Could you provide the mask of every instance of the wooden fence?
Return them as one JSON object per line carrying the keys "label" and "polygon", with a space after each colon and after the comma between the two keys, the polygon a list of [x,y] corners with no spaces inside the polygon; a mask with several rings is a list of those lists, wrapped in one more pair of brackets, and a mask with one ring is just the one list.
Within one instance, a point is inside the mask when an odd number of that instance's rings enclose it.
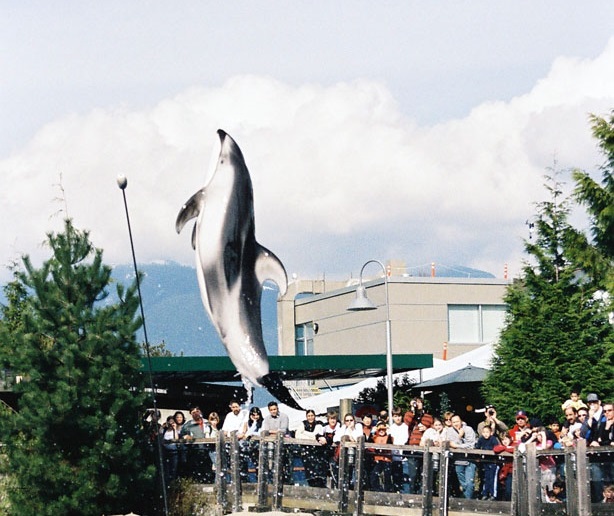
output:
{"label": "wooden fence", "polygon": [[[491,451],[450,449],[447,445],[436,447],[377,445],[377,450],[397,450],[405,460],[417,462],[420,470],[419,493],[370,491],[362,480],[374,445],[361,439],[356,443],[342,442],[336,465],[338,475],[334,482],[329,477],[327,487],[309,487],[306,483],[300,457],[302,448],[318,446],[314,442],[289,438],[280,435],[259,438],[257,463],[251,465],[251,483],[245,476],[245,457],[241,455],[241,444],[234,435],[226,440],[221,432],[215,443],[216,455],[216,478],[214,488],[219,514],[248,510],[252,512],[279,511],[304,511],[322,515],[452,515],[470,512],[474,514],[508,514],[516,516],[527,516],[564,514],[583,516],[614,513],[614,505],[600,503],[602,486],[614,483],[614,447],[587,447],[585,441],[579,441],[577,447],[560,450],[537,451],[533,443],[528,445],[525,452],[495,454]],[[456,460],[468,460],[479,465],[493,463],[498,465],[513,464],[510,500],[465,499],[458,490],[454,465]],[[550,456],[556,460],[556,470],[565,483],[566,503],[549,503],[544,493],[541,464]],[[476,474],[476,488],[480,477]]]}

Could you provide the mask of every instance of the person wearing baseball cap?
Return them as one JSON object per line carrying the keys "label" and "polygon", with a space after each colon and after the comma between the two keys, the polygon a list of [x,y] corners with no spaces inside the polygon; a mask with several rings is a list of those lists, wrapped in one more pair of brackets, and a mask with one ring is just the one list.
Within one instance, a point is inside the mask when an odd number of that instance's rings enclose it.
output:
{"label": "person wearing baseball cap", "polygon": [[516,412],[515,420],[516,418],[516,423],[510,431],[510,435],[512,436],[513,440],[513,446],[518,446],[525,439],[529,436],[531,432],[527,414],[524,410],[520,410]]}
{"label": "person wearing baseball cap", "polygon": [[589,408],[589,412],[588,417],[584,424],[590,428],[597,427],[599,423],[604,417],[604,416],[599,395],[593,392],[588,394],[586,399]]}

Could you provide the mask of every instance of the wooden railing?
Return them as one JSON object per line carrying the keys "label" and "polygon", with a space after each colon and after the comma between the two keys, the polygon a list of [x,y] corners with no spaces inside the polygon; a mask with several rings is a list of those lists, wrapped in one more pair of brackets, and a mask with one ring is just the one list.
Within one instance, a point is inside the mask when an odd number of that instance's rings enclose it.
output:
{"label": "wooden railing", "polygon": [[[249,505],[251,511],[262,512],[269,510],[318,510],[321,514],[444,515],[465,511],[475,514],[509,514],[519,516],[535,516],[539,514],[563,514],[583,516],[594,514],[614,514],[614,505],[600,503],[600,489],[605,485],[614,483],[614,447],[587,447],[585,441],[579,441],[576,447],[560,450],[537,451],[533,443],[528,445],[525,452],[495,454],[491,451],[450,449],[446,443],[441,447],[425,447],[365,444],[362,438],[357,443],[343,442],[335,466],[339,476],[329,481],[327,487],[310,487],[306,485],[300,456],[305,447],[320,447],[313,441],[292,439],[281,435],[262,437],[256,441],[258,462],[250,466],[251,483],[245,477],[245,458],[241,456],[241,443],[234,434],[226,439],[221,433],[216,441],[207,440],[216,450],[216,469],[215,492],[220,515],[245,510]],[[419,493],[370,491],[365,485],[365,466],[374,446],[379,450],[396,450],[407,460],[416,460],[419,465],[421,486]],[[511,500],[489,500],[467,499],[455,490],[456,475],[454,466],[455,460],[468,460],[477,464],[495,463],[502,467],[505,463],[513,463]],[[566,503],[547,503],[542,487],[540,461],[549,456],[554,456],[560,472],[564,474],[566,497]]]}

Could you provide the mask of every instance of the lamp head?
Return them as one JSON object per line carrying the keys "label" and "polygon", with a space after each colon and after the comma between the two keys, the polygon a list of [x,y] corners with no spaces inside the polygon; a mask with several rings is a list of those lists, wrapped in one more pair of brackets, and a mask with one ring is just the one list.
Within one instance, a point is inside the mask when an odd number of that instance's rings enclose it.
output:
{"label": "lamp head", "polygon": [[356,296],[347,309],[349,311],[359,311],[374,310],[378,307],[367,297],[365,288],[363,285],[359,285],[356,290]]}

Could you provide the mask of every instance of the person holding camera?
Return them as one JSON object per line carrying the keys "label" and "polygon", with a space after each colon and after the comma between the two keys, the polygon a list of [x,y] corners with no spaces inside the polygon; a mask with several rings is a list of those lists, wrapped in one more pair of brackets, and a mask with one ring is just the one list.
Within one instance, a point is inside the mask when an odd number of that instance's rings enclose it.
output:
{"label": "person holding camera", "polygon": [[491,404],[485,406],[485,419],[478,424],[477,431],[477,435],[483,435],[482,431],[485,426],[489,427],[491,431],[491,435],[495,436],[500,440],[508,431],[508,426],[497,418],[496,408]]}
{"label": "person holding camera", "polygon": [[[409,429],[409,439],[408,444],[412,446],[419,446],[422,437],[424,433],[428,428],[432,427],[434,419],[432,415],[428,413],[424,405],[424,400],[419,397],[415,397],[411,402],[411,408],[404,416],[404,421]],[[409,493],[414,494],[421,492],[422,461],[415,456],[410,456],[405,463],[409,480]]]}

